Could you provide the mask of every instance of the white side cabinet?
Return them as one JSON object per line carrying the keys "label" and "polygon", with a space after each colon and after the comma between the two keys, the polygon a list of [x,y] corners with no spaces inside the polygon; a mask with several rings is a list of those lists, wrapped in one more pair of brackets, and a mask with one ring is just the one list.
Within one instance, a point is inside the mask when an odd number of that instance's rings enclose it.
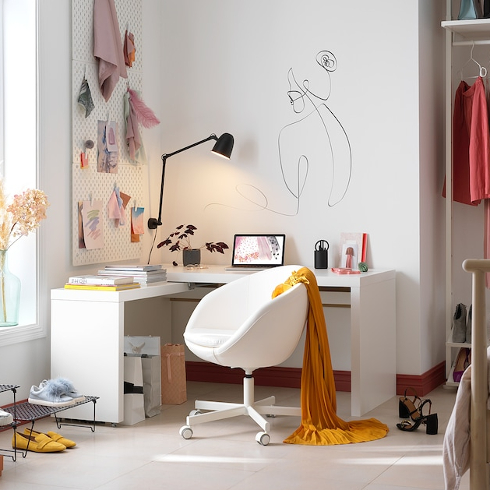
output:
{"label": "white side cabinet", "polygon": [[[153,297],[164,296],[187,291],[189,286],[184,283],[156,283],[156,284],[132,290],[120,291],[104,291],[55,289],[51,291],[51,378],[61,376],[70,379],[78,390],[82,393],[99,397],[96,404],[96,421],[117,424],[124,420],[124,376],[123,367],[125,320],[125,303]],[[93,408],[90,403],[64,411],[64,417],[74,419],[93,420]],[[162,318],[162,329],[165,322]]]}

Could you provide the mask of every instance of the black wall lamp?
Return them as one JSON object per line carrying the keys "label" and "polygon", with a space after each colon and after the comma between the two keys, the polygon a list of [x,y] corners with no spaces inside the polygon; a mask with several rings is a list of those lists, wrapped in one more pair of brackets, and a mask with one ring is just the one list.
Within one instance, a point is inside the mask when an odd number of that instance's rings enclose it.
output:
{"label": "black wall lamp", "polygon": [[216,141],[212,149],[213,152],[228,159],[230,158],[234,144],[234,139],[232,135],[228,133],[224,133],[218,138],[214,133],[204,139],[178,150],[171,153],[165,154],[162,155],[162,172],[159,205],[159,213],[158,218],[148,218],[148,229],[155,229],[162,224],[161,217],[164,185],[165,169],[167,159],[177,154],[185,151],[208,141],[212,140]]}

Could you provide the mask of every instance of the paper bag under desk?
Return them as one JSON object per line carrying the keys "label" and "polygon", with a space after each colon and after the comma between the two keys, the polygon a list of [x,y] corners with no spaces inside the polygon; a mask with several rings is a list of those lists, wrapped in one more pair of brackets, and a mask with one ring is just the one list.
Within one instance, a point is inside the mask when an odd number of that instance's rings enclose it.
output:
{"label": "paper bag under desk", "polygon": [[187,400],[186,385],[185,357],[183,344],[166,344],[161,347],[161,368],[162,404],[182,404]]}
{"label": "paper bag under desk", "polygon": [[125,393],[124,396],[124,418],[121,425],[133,425],[144,420],[145,418],[143,387],[143,376],[142,361],[141,357],[130,357],[124,356],[124,380],[128,385],[128,390],[131,386],[133,392]]}

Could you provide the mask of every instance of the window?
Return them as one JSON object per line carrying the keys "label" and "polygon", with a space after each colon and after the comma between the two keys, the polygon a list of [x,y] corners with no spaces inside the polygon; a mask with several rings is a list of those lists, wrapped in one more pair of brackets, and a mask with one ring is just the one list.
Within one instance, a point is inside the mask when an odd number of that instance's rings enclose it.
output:
{"label": "window", "polygon": [[[1,0],[0,14],[1,30],[0,49],[0,162],[0,172],[4,180],[6,193],[10,195],[28,188],[37,188],[37,15],[36,0]],[[12,272],[20,277],[22,283],[21,296],[21,308],[19,318],[19,326],[0,329],[0,345],[44,336],[46,332],[38,326],[38,299],[37,234],[33,233],[27,237],[22,237],[9,251],[9,266]]]}

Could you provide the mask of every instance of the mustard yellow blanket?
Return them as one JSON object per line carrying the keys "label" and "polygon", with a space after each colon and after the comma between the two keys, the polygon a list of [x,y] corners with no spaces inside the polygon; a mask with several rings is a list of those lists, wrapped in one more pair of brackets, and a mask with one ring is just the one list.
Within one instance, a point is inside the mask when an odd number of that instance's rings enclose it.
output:
{"label": "mustard yellow blanket", "polygon": [[314,273],[307,268],[303,267],[298,271],[293,272],[290,278],[284,283],[277,286],[272,296],[275,297],[296,284],[303,283],[307,289],[309,301],[309,308],[301,382],[301,407],[302,419],[300,427],[284,441],[285,443],[311,445],[330,445],[354,443],[371,441],[385,437],[389,430],[387,426],[374,418],[347,422],[339,418],[336,413],[336,394],[326,326],[320,294]]}

